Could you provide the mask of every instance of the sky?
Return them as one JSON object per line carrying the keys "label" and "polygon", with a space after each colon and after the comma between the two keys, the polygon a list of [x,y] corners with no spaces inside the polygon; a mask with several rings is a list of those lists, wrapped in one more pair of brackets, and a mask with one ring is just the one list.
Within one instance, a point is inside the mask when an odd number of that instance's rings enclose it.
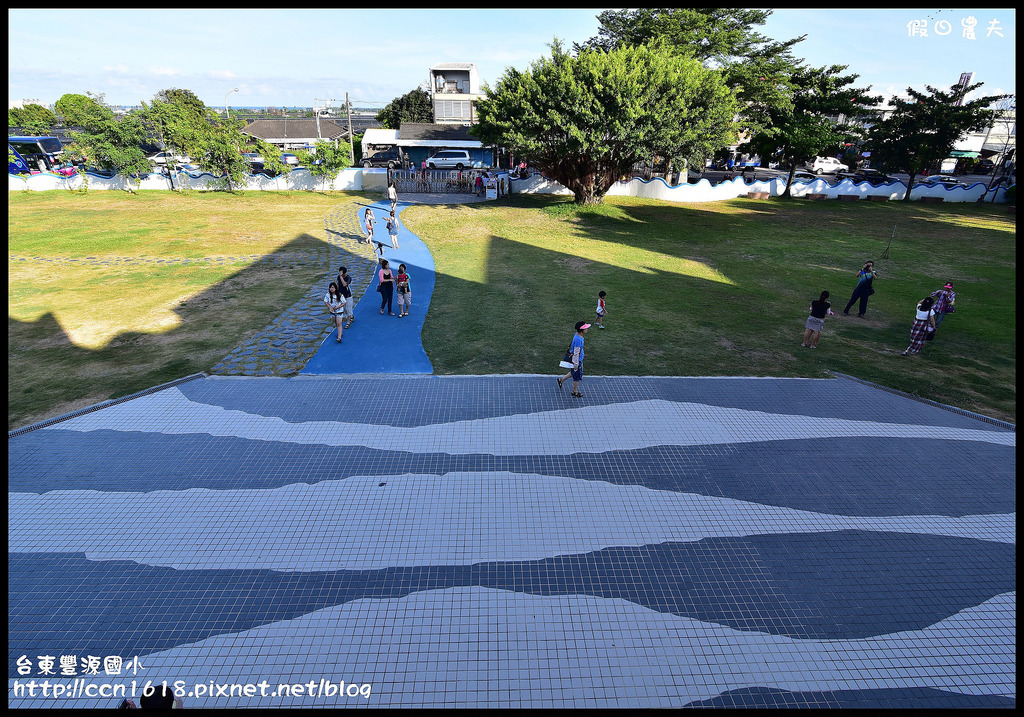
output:
{"label": "sky", "polygon": [[[50,104],[66,93],[98,93],[111,105],[136,105],[169,87],[190,89],[209,106],[223,107],[227,93],[230,106],[312,106],[315,100],[343,100],[347,91],[355,107],[379,108],[425,82],[430,66],[444,62],[475,62],[482,82],[495,86],[509,66],[525,71],[532,61],[550,53],[549,46],[556,36],[568,46],[597,35],[599,9],[271,10],[55,10],[9,9],[9,101],[32,99]],[[779,41],[806,34],[793,53],[813,66],[843,64],[860,76],[858,82],[887,97],[929,84],[946,90],[967,70],[984,84],[981,94],[1015,93],[1015,10],[1006,9],[878,10],[778,9],[758,31]],[[973,27],[974,38],[965,37],[965,25]]]}

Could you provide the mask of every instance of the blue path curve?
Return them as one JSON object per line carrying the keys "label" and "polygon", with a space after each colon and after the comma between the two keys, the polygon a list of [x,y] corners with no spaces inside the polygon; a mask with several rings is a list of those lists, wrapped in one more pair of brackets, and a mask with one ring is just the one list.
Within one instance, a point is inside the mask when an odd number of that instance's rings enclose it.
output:
{"label": "blue path curve", "polygon": [[[410,315],[403,318],[380,314],[380,294],[376,292],[377,280],[373,281],[355,307],[353,325],[344,331],[342,343],[338,343],[334,331],[330,334],[300,373],[310,375],[381,373],[392,374],[433,374],[433,368],[422,345],[421,333],[435,283],[435,266],[431,253],[424,243],[400,222],[399,250],[391,249],[384,218],[390,210],[388,201],[380,201],[369,206],[378,220],[376,239],[384,239],[384,257],[396,272],[400,263],[406,264],[410,280],[412,303]],[[397,212],[401,222],[401,212],[409,203],[398,202]],[[357,212],[361,223],[363,209]],[[397,299],[392,305],[397,313]]]}

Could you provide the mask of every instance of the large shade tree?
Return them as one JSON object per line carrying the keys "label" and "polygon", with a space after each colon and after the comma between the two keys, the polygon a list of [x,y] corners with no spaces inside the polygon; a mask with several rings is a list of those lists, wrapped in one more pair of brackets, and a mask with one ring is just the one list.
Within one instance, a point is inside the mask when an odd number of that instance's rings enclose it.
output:
{"label": "large shade tree", "polygon": [[241,131],[244,125],[241,121],[224,118],[209,108],[192,92],[186,89],[170,88],[158,92],[149,104],[143,103],[143,108],[139,115],[146,127],[156,134],[168,149],[187,155],[202,169],[220,177],[229,191],[246,184],[251,169],[243,156],[242,152],[252,152],[264,157],[263,167],[275,174],[287,173],[292,168],[280,160],[280,150],[261,139],[247,136]]}
{"label": "large shade tree", "polygon": [[598,15],[599,33],[576,49],[593,48],[609,50],[626,45],[640,45],[657,40],[681,54],[698,60],[706,67],[720,70],[725,81],[736,96],[744,127],[754,133],[770,126],[769,112],[773,109],[788,106],[789,99],[779,78],[787,77],[801,61],[792,55],[793,46],[802,41],[806,35],[778,42],[757,31],[772,14],[772,10],[743,8],[641,8],[604,11]]}
{"label": "large shade tree", "polygon": [[479,123],[471,130],[484,144],[506,147],[573,192],[577,203],[598,204],[613,183],[637,162],[656,155],[700,161],[733,137],[734,98],[716,71],[706,69],[699,62],[659,46],[623,46],[611,50],[585,49],[571,55],[556,41],[552,46],[552,56],[535,61],[525,73],[509,67],[494,88],[486,87],[486,97],[477,104]]}
{"label": "large shade tree", "polygon": [[926,169],[948,157],[956,144],[967,133],[984,129],[989,126],[996,111],[990,108],[1010,95],[992,95],[965,102],[966,95],[981,87],[983,82],[967,86],[953,85],[948,92],[927,85],[924,93],[908,87],[908,98],[895,97],[891,100],[892,112],[869,129],[867,145],[872,153],[872,162],[887,171],[903,171],[910,175],[904,200],[909,201],[916,176]]}
{"label": "large shade tree", "polygon": [[[788,101],[768,109],[768,124],[750,138],[749,148],[762,157],[779,156],[790,168],[783,196],[789,196],[791,183],[799,162],[839,147],[845,140],[858,138],[861,132],[860,126],[854,122],[871,116],[872,108],[880,102],[881,97],[869,95],[870,88],[856,88],[852,86],[859,76],[855,74],[843,74],[847,66],[835,65],[828,67],[798,67],[787,79],[782,89],[788,96]],[[851,121],[843,123],[836,121],[841,116]]]}

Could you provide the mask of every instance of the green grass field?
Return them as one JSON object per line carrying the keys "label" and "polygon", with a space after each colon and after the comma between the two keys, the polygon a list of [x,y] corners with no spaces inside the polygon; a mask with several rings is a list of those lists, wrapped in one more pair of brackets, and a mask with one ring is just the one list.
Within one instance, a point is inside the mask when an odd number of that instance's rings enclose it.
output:
{"label": "green grass field", "polygon": [[[402,219],[433,251],[438,277],[422,339],[437,374],[554,373],[577,319],[593,320],[598,290],[608,292],[607,331],[591,330],[587,343],[588,375],[703,375],[824,377],[829,369],[1013,422],[1015,415],[1015,225],[1005,206],[941,205],[740,200],[695,206],[613,197],[597,208],[579,211],[560,199],[517,196],[498,203],[410,207]],[[317,261],[271,259],[325,250],[324,215],[346,203],[354,209],[366,196],[305,193],[89,193],[9,194],[9,256],[9,278],[9,429],[210,368],[225,354],[301,297],[324,273]],[[808,303],[824,289],[831,291],[834,309],[841,312],[855,284],[855,274],[866,259],[874,259],[881,274],[866,319],[829,317],[816,352],[800,347]],[[919,357],[904,357],[915,303],[947,280],[956,282],[958,310]],[[268,257],[222,265],[162,264],[157,260],[250,255]],[[147,257],[146,264],[112,263],[118,257]],[[888,260],[881,257],[895,224],[897,229]]]}
{"label": "green grass field", "polygon": [[[85,195],[62,192],[9,194],[9,255],[27,261],[9,261],[9,430],[210,368],[233,348],[266,325],[324,277],[324,264],[308,257],[326,256],[324,216],[341,205],[351,206],[353,215],[360,196],[290,192],[245,194],[142,192],[134,195],[106,190]],[[205,257],[234,257],[226,262],[162,263],[174,259],[199,259]],[[141,257],[146,261],[131,263],[123,260]]]}
{"label": "green grass field", "polygon": [[[425,241],[434,253],[438,276],[423,342],[437,373],[553,373],[578,319],[593,320],[598,290],[607,291],[607,330],[588,332],[587,372],[594,375],[762,376],[823,377],[828,369],[1010,421],[1015,416],[1015,324],[1013,317],[1016,225],[1004,206],[737,200],[712,204],[686,205],[626,198],[610,198],[600,208],[578,212],[563,200],[516,196],[504,204],[411,208],[405,212],[407,225]],[[809,303],[826,289],[838,314],[856,285],[855,273],[871,258],[881,273],[865,319],[839,316],[828,318],[817,351],[800,347]],[[903,357],[917,302],[948,280],[956,283],[958,309],[919,357]],[[881,257],[896,225],[888,260]]]}

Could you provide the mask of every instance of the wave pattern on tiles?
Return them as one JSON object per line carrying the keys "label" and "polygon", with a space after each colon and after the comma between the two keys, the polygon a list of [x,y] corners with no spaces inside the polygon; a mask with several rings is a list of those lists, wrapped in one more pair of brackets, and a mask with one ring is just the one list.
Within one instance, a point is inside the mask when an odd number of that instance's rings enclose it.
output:
{"label": "wave pattern on tiles", "polygon": [[[763,706],[950,707],[1015,706],[1015,433],[847,381],[587,378],[587,401],[572,404],[547,377],[425,377],[295,380],[203,379],[21,435],[9,440],[9,679],[15,680],[20,655],[138,655],[150,678],[195,682],[308,681],[326,677],[374,685],[366,706],[596,707]],[[186,707],[313,706],[309,698],[186,699]],[[10,696],[12,707],[113,707],[115,700],[44,700]],[[367,396],[403,395],[401,415],[382,409]],[[868,399],[874,408],[869,421],[848,420],[848,408]],[[337,696],[315,706],[355,705]]]}

